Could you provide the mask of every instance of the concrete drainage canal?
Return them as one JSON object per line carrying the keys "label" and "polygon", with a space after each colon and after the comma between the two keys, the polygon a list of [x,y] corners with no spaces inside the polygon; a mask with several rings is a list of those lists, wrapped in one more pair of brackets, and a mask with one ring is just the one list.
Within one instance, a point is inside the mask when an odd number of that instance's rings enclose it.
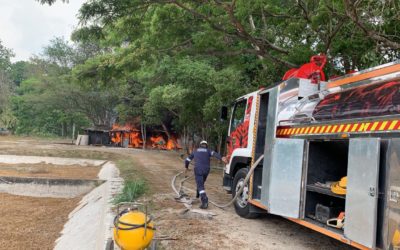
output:
{"label": "concrete drainage canal", "polygon": [[119,172],[115,165],[111,162],[93,160],[27,156],[1,155],[0,160],[0,209],[1,213],[0,222],[4,233],[0,234],[0,245],[2,249],[59,249],[105,249],[107,242],[111,235],[112,223],[114,215],[111,209],[111,201],[115,194],[119,192],[122,186],[122,180],[119,176]]}

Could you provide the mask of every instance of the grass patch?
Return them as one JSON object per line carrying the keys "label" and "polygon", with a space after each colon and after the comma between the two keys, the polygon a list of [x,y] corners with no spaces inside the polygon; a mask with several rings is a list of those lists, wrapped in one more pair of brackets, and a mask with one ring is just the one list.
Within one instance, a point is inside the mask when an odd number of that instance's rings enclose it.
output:
{"label": "grass patch", "polygon": [[120,171],[120,175],[123,179],[127,181],[129,180],[144,179],[142,175],[137,171],[138,167],[135,161],[129,157],[125,157],[127,158],[119,160],[116,161],[116,165]]}
{"label": "grass patch", "polygon": [[124,187],[121,193],[116,196],[113,201],[114,205],[122,202],[132,202],[136,200],[141,196],[146,193],[147,189],[147,186],[145,181],[141,179],[136,179],[138,180],[131,180],[125,181],[124,186]]}
{"label": "grass patch", "polygon": [[125,157],[127,158],[115,161],[116,165],[120,171],[120,175],[124,180],[124,187],[121,193],[116,196],[113,201],[114,205],[120,202],[132,202],[136,200],[141,196],[145,194],[149,194],[151,190],[151,186],[147,185],[146,179],[140,171],[139,172],[140,167],[134,159],[130,157]]}

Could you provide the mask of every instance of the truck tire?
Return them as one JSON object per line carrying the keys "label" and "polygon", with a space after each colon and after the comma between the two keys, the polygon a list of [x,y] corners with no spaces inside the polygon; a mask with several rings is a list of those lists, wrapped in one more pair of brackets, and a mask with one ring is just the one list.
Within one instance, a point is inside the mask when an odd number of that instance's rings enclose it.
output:
{"label": "truck tire", "polygon": [[[258,213],[251,212],[251,206],[252,206],[248,201],[248,196],[249,192],[248,183],[246,183],[246,185],[244,189],[242,194],[235,200],[234,205],[236,213],[240,216],[249,219],[256,218],[258,215]],[[248,170],[247,168],[242,168],[236,173],[233,182],[232,193],[232,197],[234,198],[236,194],[236,193],[241,187],[244,183],[245,177],[247,176]]]}

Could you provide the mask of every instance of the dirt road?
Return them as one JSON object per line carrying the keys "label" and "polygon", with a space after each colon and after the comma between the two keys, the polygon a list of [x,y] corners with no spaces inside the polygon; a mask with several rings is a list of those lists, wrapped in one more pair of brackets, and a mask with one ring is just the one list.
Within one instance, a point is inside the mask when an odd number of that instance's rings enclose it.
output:
{"label": "dirt road", "polygon": [[[0,139],[0,150],[5,153],[11,153],[29,155],[47,155],[60,156],[105,158],[110,157],[114,160],[131,158],[135,162],[132,166],[141,176],[145,177],[151,188],[150,194],[144,198],[152,203],[152,212],[156,217],[155,221],[158,228],[157,235],[164,235],[174,239],[160,242],[163,249],[352,249],[346,245],[282,218],[273,216],[264,216],[258,219],[250,220],[244,219],[236,215],[233,207],[223,210],[211,206],[209,210],[217,215],[212,219],[208,219],[201,216],[182,214],[184,208],[182,204],[177,203],[173,200],[174,195],[170,186],[171,178],[179,171],[183,169],[183,162],[179,158],[179,154],[175,152],[157,151],[147,151],[132,149],[93,147],[81,147],[28,139],[13,139],[10,144],[10,140]],[[212,170],[206,185],[207,192],[211,200],[221,203],[227,202],[230,198],[221,187],[222,170]],[[194,189],[193,179],[187,186]]]}

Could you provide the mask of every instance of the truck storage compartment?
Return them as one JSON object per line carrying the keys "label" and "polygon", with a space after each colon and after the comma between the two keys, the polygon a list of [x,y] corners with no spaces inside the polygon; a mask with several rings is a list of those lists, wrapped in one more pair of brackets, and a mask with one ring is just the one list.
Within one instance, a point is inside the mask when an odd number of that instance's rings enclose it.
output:
{"label": "truck storage compartment", "polygon": [[335,141],[310,141],[309,144],[308,169],[307,176],[307,184],[312,185],[318,183],[322,183],[339,181],[342,177],[346,176],[347,172],[348,157],[349,145],[348,140],[339,140]]}
{"label": "truck storage compartment", "polygon": [[[254,161],[256,161],[260,156],[264,154],[266,136],[267,120],[268,107],[269,97],[269,93],[265,93],[260,96],[259,113],[258,118],[257,133],[255,149]],[[252,198],[260,201],[261,197],[262,181],[263,161],[258,165],[254,172],[253,179],[253,189]]]}
{"label": "truck storage compartment", "polygon": [[[304,213],[305,218],[323,226],[336,230],[334,227],[327,227],[327,220],[338,218],[341,212],[345,212],[345,198],[346,178],[347,172],[349,144],[348,140],[336,140],[334,141],[310,141],[309,146],[307,171],[306,180],[305,207]],[[331,189],[332,183],[337,183],[338,188],[333,191]]]}
{"label": "truck storage compartment", "polygon": [[261,192],[262,174],[262,166],[261,164],[255,168],[253,176],[253,193],[252,198],[257,200],[261,199]]}
{"label": "truck storage compartment", "polygon": [[345,211],[345,199],[343,198],[333,197],[323,194],[315,192],[307,192],[306,203],[306,209],[305,207],[306,214],[306,218],[311,219],[320,224],[326,226],[328,220],[330,219],[337,218],[340,214],[340,213]]}

